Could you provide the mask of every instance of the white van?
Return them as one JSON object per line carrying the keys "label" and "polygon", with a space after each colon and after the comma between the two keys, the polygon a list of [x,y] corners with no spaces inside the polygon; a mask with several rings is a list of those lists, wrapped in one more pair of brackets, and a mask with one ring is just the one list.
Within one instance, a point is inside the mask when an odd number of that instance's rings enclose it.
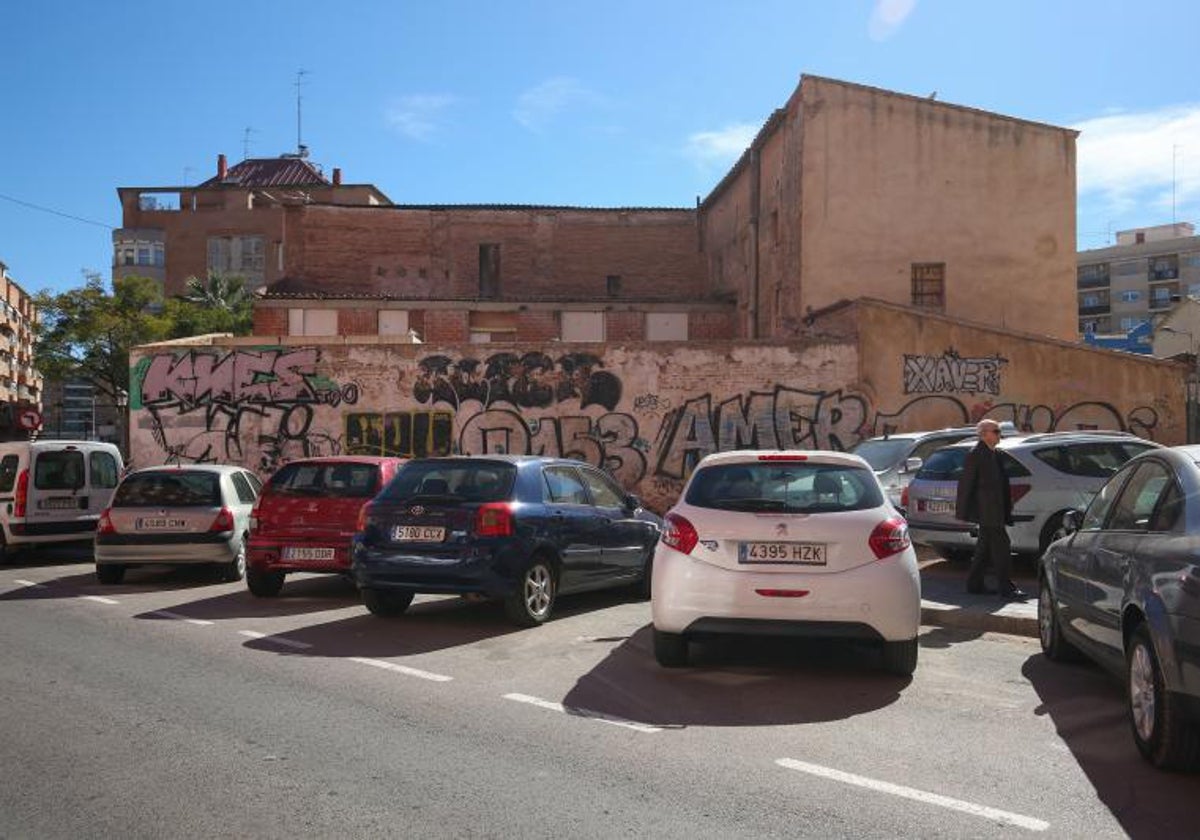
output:
{"label": "white van", "polygon": [[33,545],[89,539],[95,530],[100,514],[107,506],[124,468],[120,451],[115,445],[96,441],[0,441],[0,556],[8,558],[23,548]]}

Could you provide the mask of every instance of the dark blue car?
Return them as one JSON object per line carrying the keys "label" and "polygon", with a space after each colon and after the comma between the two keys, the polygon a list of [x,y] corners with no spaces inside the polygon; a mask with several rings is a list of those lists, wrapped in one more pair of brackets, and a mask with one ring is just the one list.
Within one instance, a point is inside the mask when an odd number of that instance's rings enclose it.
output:
{"label": "dark blue car", "polygon": [[352,547],[352,571],[365,605],[374,615],[389,616],[403,613],[417,593],[473,594],[502,599],[510,620],[527,627],[547,621],[558,595],[636,583],[648,597],[651,561],[662,521],[600,469],[572,460],[519,456],[424,458],[407,463],[363,511]]}

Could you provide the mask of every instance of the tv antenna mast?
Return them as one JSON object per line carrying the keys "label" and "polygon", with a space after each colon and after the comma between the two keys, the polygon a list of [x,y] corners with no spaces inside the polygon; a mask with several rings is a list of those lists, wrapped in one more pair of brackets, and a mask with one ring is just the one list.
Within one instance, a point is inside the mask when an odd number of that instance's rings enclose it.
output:
{"label": "tv antenna mast", "polygon": [[250,153],[251,135],[254,133],[258,133],[257,129],[248,126],[244,128],[243,141],[243,159],[249,159]]}
{"label": "tv antenna mast", "polygon": [[300,157],[305,157],[305,148],[302,143],[302,87],[304,83],[303,77],[310,73],[302,68],[297,71],[296,78],[294,85],[296,89],[296,107],[297,129],[297,152]]}

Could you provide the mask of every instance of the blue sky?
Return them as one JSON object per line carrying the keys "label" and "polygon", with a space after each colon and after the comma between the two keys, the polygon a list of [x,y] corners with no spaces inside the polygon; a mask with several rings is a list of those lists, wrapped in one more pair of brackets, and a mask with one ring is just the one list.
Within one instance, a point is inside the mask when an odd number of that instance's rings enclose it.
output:
{"label": "blue sky", "polygon": [[[520,203],[607,206],[691,206],[714,186],[772,110],[785,102],[803,72],[859,82],[1083,130],[1079,143],[1079,245],[1101,248],[1116,230],[1169,222],[1175,219],[1200,222],[1200,92],[1184,34],[1200,30],[1200,4],[1184,0],[1005,0],[996,3],[955,0],[729,0],[610,0],[602,4],[565,0],[339,2],[45,2],[7,4],[0,58],[0,259],[28,290],[77,286],[84,268],[110,275],[111,230],[121,223],[115,187],[197,183],[214,173],[217,153],[241,160],[248,126],[250,156],[273,156],[296,148],[295,73],[304,68],[303,139],[326,172],[340,165],[348,182],[372,182],[399,203]],[[71,220],[16,203],[14,198],[98,223]]]}

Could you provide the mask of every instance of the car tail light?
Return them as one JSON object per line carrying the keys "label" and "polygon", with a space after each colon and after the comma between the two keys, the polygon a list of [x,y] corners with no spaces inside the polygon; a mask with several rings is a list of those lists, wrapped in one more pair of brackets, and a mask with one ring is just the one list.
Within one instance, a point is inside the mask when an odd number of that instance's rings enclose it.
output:
{"label": "car tail light", "polygon": [[1031,491],[1032,487],[1028,484],[1012,484],[1010,487],[1010,495],[1012,504],[1014,505],[1021,499]]}
{"label": "car tail light", "polygon": [[475,535],[481,537],[504,537],[511,536],[513,532],[513,518],[511,506],[505,502],[492,502],[481,505],[476,512],[474,524]]}
{"label": "car tail light", "polygon": [[249,528],[252,533],[258,530],[260,525],[260,511],[259,504],[256,503],[252,509],[249,518]]}
{"label": "car tail light", "polygon": [[664,519],[661,541],[666,545],[682,553],[690,554],[698,542],[698,532],[688,519],[678,514],[668,513]]}
{"label": "car tail light", "polygon": [[911,545],[907,523],[901,517],[893,517],[882,522],[877,525],[870,536],[869,541],[870,548],[878,559],[883,559],[903,551]]}
{"label": "car tail light", "polygon": [[26,516],[28,495],[29,471],[27,467],[19,473],[16,484],[14,496],[14,506],[13,515],[17,517],[22,517]]}
{"label": "car tail light", "polygon": [[796,454],[768,454],[758,456],[758,461],[807,461],[809,456]]}
{"label": "car tail light", "polygon": [[906,510],[909,508],[909,489],[907,485],[902,490],[900,498],[900,506]]}
{"label": "car tail light", "polygon": [[761,596],[766,597],[794,598],[805,597],[810,593],[810,590],[775,589],[763,588],[759,588],[754,591]]}
{"label": "car tail light", "polygon": [[226,507],[222,507],[215,518],[209,529],[210,532],[225,532],[234,530],[235,526],[235,519],[231,510]]}
{"label": "car tail light", "polygon": [[357,532],[361,532],[365,531],[370,514],[371,508],[371,502],[366,502],[360,508],[355,526]]}
{"label": "car tail light", "polygon": [[97,524],[97,534],[112,534],[117,531],[111,520],[111,508],[104,510],[101,514]]}

